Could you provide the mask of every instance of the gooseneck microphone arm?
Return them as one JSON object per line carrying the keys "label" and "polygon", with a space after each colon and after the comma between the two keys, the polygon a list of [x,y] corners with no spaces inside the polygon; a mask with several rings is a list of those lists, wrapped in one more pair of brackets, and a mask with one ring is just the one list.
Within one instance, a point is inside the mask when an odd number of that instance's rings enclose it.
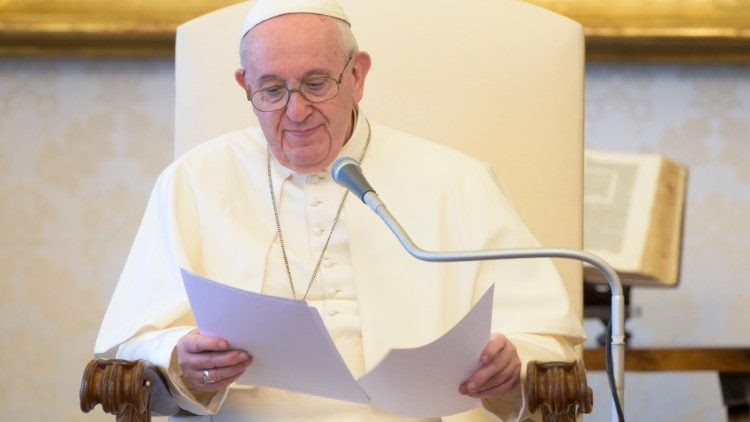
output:
{"label": "gooseneck microphone arm", "polygon": [[418,247],[390,212],[363,175],[357,161],[348,157],[341,157],[334,162],[331,168],[331,174],[334,180],[357,196],[381,218],[408,252],[417,259],[432,262],[446,262],[533,258],[562,258],[578,260],[588,263],[601,272],[608,281],[611,291],[611,310],[612,332],[610,346],[614,372],[613,421],[622,420],[622,403],[624,403],[624,351],[625,340],[624,327],[624,297],[619,277],[609,264],[597,256],[584,251],[564,248],[530,248],[442,252],[428,251]]}

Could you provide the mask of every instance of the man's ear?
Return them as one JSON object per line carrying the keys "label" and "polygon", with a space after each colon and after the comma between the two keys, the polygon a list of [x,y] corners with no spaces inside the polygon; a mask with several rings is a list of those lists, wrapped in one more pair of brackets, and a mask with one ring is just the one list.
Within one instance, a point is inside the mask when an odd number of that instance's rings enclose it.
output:
{"label": "man's ear", "polygon": [[354,63],[352,67],[352,73],[354,77],[353,96],[355,103],[359,103],[363,97],[364,93],[365,80],[370,69],[371,65],[371,60],[370,56],[367,52],[361,51],[356,53],[354,59]]}
{"label": "man's ear", "polygon": [[242,89],[246,91],[250,91],[250,88],[247,83],[245,79],[245,70],[242,68],[238,68],[234,73],[234,78],[237,83]]}

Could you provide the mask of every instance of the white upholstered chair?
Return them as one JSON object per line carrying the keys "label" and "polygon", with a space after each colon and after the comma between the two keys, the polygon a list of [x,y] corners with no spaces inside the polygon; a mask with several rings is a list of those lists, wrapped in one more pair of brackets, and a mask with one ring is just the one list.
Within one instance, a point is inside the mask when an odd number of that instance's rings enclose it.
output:
{"label": "white upholstered chair", "polygon": [[[340,0],[350,19],[361,49],[370,53],[374,62],[366,83],[363,107],[374,121],[451,146],[490,163],[505,190],[543,246],[582,248],[582,195],[584,38],[580,24],[536,6],[512,0],[473,0],[459,3],[449,0],[412,1],[394,0]],[[187,22],[178,28],[176,50],[175,156],[200,142],[232,130],[257,124],[245,94],[233,81],[233,72],[238,66],[239,29],[250,3],[240,3]],[[582,309],[582,265],[571,260],[557,263],[579,316]]]}
{"label": "white upholstered chair", "polygon": [[[545,246],[582,248],[582,212],[584,37],[579,23],[541,8],[515,0],[474,0],[458,3],[448,0],[413,1],[393,0],[340,0],[350,19],[361,49],[371,54],[373,65],[366,82],[363,106],[372,120],[434,141],[444,143],[490,163],[502,185],[539,241]],[[175,154],[212,137],[257,123],[243,91],[236,85],[232,74],[239,64],[238,47],[239,29],[250,3],[239,3],[182,24],[177,31],[176,70]],[[582,280],[580,263],[559,261],[558,265],[579,315],[582,309]]]}

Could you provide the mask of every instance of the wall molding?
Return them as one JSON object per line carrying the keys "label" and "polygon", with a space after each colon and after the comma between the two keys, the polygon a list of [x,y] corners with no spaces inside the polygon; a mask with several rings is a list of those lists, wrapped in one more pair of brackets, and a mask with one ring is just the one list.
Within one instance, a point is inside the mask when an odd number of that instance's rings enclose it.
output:
{"label": "wall molding", "polygon": [[[588,61],[625,61],[750,63],[750,0],[664,0],[657,2],[646,0],[530,0],[530,2],[570,17],[582,23],[585,31]],[[0,0],[0,56],[42,56],[167,57],[174,54],[174,29],[181,23],[218,8],[240,2],[236,0],[164,0],[148,2],[140,0],[121,0],[117,2],[104,2],[96,0],[50,0],[44,1]]]}

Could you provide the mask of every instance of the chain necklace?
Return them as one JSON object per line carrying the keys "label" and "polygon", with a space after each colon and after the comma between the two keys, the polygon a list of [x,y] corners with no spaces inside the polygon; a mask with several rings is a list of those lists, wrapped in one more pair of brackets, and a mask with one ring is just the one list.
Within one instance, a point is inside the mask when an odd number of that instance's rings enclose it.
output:
{"label": "chain necklace", "polygon": [[[267,173],[270,193],[278,236],[284,264],[293,298],[297,298],[283,239],[279,215],[271,174],[271,156],[270,147],[267,150]],[[342,212],[347,197],[349,192],[345,190],[339,205],[329,233],[313,271],[302,300],[305,300],[315,280],[324,256],[335,228]],[[368,130],[366,141],[358,161],[361,165],[367,151],[371,137],[372,130],[369,120],[365,118]]]}

